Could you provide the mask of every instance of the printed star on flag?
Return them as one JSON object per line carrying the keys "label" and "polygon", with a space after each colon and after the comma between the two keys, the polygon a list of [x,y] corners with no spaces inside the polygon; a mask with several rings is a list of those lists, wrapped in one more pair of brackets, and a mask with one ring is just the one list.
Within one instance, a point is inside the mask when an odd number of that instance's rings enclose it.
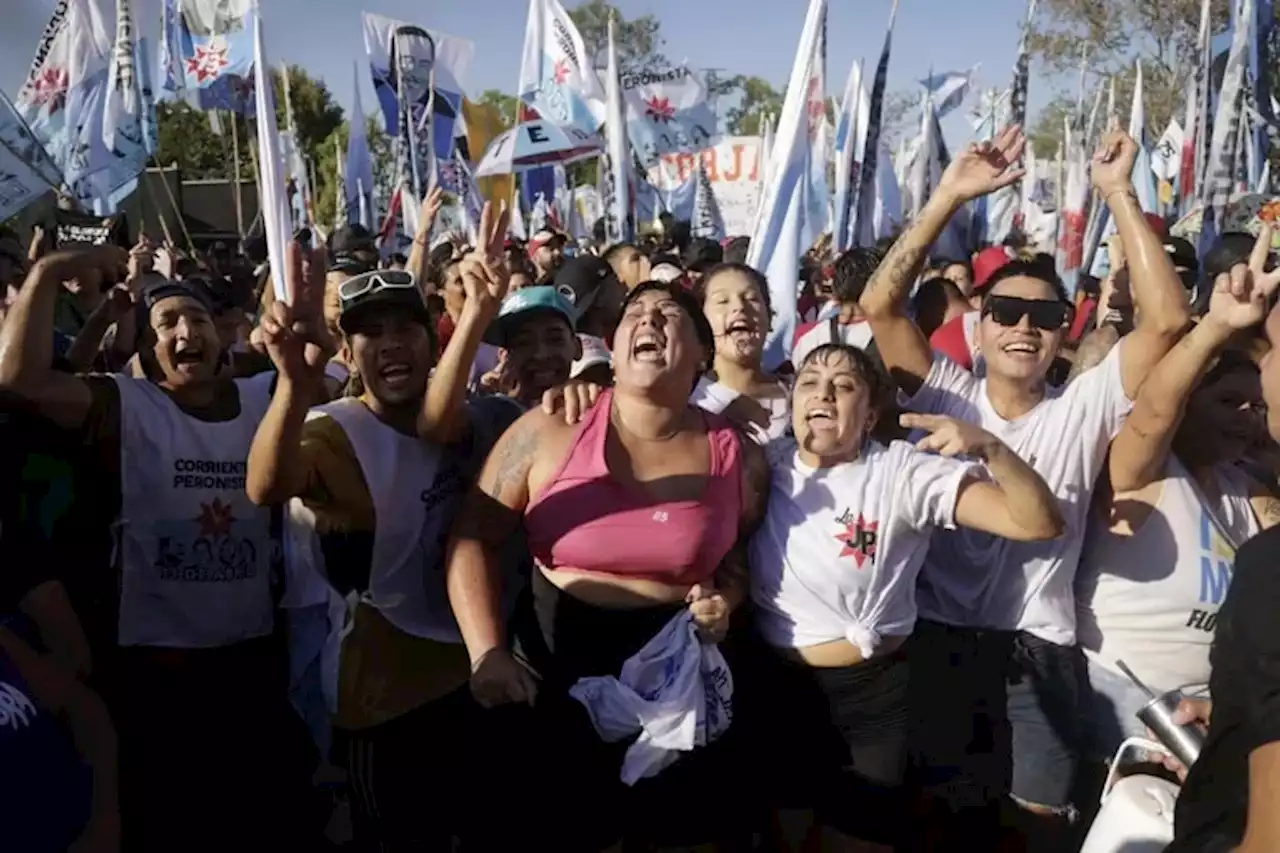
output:
{"label": "printed star on flag", "polygon": [[671,122],[675,115],[675,109],[668,98],[660,98],[656,95],[645,102],[646,117],[650,118],[655,123],[667,124]]}
{"label": "printed star on flag", "polygon": [[864,534],[877,532],[878,526],[878,521],[868,522],[860,513],[856,520],[843,522],[845,529],[833,536],[843,545],[839,557],[852,556],[859,570],[868,559],[874,560],[876,547],[873,539],[868,543]]}
{"label": "printed star on flag", "polygon": [[562,85],[566,82],[571,72],[570,64],[564,59],[560,59],[555,62],[552,76],[555,84]]}
{"label": "printed star on flag", "polygon": [[226,536],[230,535],[232,523],[236,520],[232,514],[233,507],[229,504],[223,504],[219,498],[215,498],[212,503],[208,504],[201,503],[201,512],[196,521],[200,526],[200,536],[210,538]]}
{"label": "printed star on flag", "polygon": [[38,76],[29,82],[30,90],[30,102],[37,107],[42,107],[49,104],[57,104],[66,94],[69,82],[69,77],[66,69],[54,66],[50,66],[43,69]]}
{"label": "printed star on flag", "polygon": [[808,129],[810,138],[815,137],[818,130],[825,118],[825,106],[821,91],[819,89],[819,81],[817,77],[810,77],[807,98]]}
{"label": "printed star on flag", "polygon": [[197,84],[202,84],[209,80],[219,77],[222,70],[230,64],[227,55],[229,49],[225,42],[218,37],[205,44],[196,46],[194,56],[187,58],[186,63],[186,70],[188,75],[195,75]]}

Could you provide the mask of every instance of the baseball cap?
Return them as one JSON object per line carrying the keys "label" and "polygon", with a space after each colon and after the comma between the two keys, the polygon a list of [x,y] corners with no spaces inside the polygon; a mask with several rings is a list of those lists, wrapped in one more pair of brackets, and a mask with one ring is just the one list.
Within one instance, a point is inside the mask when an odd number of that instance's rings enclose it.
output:
{"label": "baseball cap", "polygon": [[175,297],[185,297],[193,299],[199,303],[211,314],[216,311],[212,291],[206,282],[198,278],[183,280],[159,280],[142,289],[140,304],[148,313],[156,304],[165,299]]}
{"label": "baseball cap", "polygon": [[339,284],[339,328],[345,333],[350,333],[361,314],[377,306],[385,306],[397,308],[431,328],[432,320],[421,291],[414,276],[410,272],[394,270],[379,270],[354,276]]}
{"label": "baseball cap", "polygon": [[563,242],[567,239],[563,235],[549,230],[544,229],[536,233],[529,241],[527,247],[528,255],[532,259],[542,247],[549,245],[558,240]]}
{"label": "baseball cap", "polygon": [[582,349],[582,357],[573,363],[570,374],[571,378],[579,376],[583,372],[592,367],[599,365],[612,365],[612,355],[604,340],[598,337],[578,334]]}
{"label": "baseball cap", "polygon": [[611,280],[618,283],[615,273],[609,264],[596,256],[584,255],[566,261],[556,273],[554,281],[555,289],[573,304],[575,319],[581,317],[591,306],[602,285]]}
{"label": "baseball cap", "polygon": [[972,266],[974,284],[973,288],[975,292],[985,287],[993,275],[1012,260],[1007,250],[1003,247],[990,247],[983,250],[974,258]]}
{"label": "baseball cap", "polygon": [[1198,269],[1199,264],[1195,247],[1184,237],[1164,237],[1161,244],[1175,266],[1188,269]]}
{"label": "baseball cap", "polygon": [[497,346],[506,346],[506,341],[521,321],[537,313],[549,313],[562,317],[572,329],[575,325],[574,306],[568,299],[553,286],[532,286],[519,289],[504,301],[497,317],[487,328],[483,338],[484,342]]}
{"label": "baseball cap", "polygon": [[357,224],[351,224],[338,229],[331,235],[329,244],[330,270],[349,272],[354,275],[369,270],[376,261],[378,254],[374,235],[364,226]]}

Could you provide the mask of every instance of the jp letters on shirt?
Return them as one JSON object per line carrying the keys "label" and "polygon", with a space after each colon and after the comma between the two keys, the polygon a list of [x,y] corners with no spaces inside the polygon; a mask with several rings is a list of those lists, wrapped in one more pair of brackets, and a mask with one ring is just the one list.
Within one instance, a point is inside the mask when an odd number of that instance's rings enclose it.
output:
{"label": "jp letters on shirt", "polygon": [[836,523],[844,528],[833,537],[842,545],[839,557],[851,557],[858,569],[862,569],[865,563],[875,565],[878,521],[866,519],[860,511],[855,517],[851,508],[846,508],[843,514],[836,518]]}
{"label": "jp letters on shirt", "polygon": [[[237,520],[233,502],[215,494],[199,500],[199,510],[195,518],[156,521],[156,532],[158,543],[155,566],[159,580],[216,583],[252,579],[258,574],[257,544],[241,518]],[[222,492],[243,492],[246,467],[245,460],[204,460],[180,458],[173,463],[173,489],[193,489],[211,493]]]}

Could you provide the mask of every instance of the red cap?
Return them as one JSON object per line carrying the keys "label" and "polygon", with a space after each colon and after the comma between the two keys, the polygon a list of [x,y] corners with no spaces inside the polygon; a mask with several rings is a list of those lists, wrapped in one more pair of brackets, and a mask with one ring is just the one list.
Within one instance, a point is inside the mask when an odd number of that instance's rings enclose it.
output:
{"label": "red cap", "polygon": [[1004,247],[990,247],[981,251],[974,259],[972,264],[974,287],[974,291],[984,288],[994,274],[1013,260]]}

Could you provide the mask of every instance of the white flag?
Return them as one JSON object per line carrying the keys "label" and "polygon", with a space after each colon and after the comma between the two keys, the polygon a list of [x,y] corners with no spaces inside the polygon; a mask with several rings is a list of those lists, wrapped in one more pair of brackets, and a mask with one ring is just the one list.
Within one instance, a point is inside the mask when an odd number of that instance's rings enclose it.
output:
{"label": "white flag", "polygon": [[600,162],[600,194],[604,205],[605,237],[606,246],[631,241],[633,234],[628,176],[630,147],[627,140],[627,126],[619,76],[619,68],[614,37],[614,24],[611,16],[608,25],[608,35],[606,85],[606,151]]}
{"label": "white flag", "polygon": [[289,206],[285,192],[284,175],[273,93],[264,44],[262,17],[256,15],[254,37],[255,117],[258,145],[258,186],[262,197],[261,210],[268,250],[268,260],[274,293],[277,300],[287,303],[291,302],[286,275],[286,248],[292,237]]}

